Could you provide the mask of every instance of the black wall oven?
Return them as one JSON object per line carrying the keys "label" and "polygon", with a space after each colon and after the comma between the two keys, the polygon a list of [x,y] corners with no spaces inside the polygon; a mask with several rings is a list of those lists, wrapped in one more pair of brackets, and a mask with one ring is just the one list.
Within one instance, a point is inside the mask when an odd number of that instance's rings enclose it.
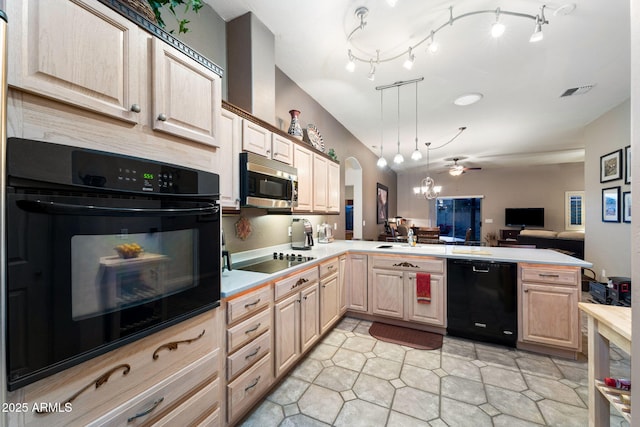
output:
{"label": "black wall oven", "polygon": [[13,390],[218,306],[220,297],[220,236],[219,177],[215,174],[137,158],[43,142],[9,138],[7,149],[7,323],[8,390]]}

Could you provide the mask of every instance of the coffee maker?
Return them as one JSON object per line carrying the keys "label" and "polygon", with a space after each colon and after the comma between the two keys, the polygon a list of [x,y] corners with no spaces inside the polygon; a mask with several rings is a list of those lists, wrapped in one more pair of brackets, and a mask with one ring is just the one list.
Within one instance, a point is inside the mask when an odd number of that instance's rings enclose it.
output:
{"label": "coffee maker", "polygon": [[292,249],[299,250],[310,250],[314,244],[313,235],[313,228],[311,223],[309,220],[302,218],[294,218],[292,221],[291,245]]}

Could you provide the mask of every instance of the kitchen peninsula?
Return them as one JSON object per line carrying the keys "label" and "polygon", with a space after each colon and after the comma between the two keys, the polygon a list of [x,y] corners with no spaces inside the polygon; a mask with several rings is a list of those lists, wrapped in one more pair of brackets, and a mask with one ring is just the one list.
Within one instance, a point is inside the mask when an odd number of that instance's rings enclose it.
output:
{"label": "kitchen peninsula", "polygon": [[[517,274],[507,285],[513,302],[509,309],[514,317],[517,313],[517,337],[510,337],[517,348],[553,355],[575,358],[582,347],[578,307],[580,296],[580,268],[592,266],[587,262],[552,250],[519,248],[441,245],[416,245],[361,241],[337,241],[331,244],[317,245],[310,250],[292,251],[289,244],[275,246],[234,254],[234,265],[241,267],[266,258],[300,260],[274,273],[262,273],[237,269],[223,272],[221,293],[227,319],[227,417],[231,425],[241,419],[275,383],[282,379],[343,315],[443,334],[447,334],[448,290],[448,267],[452,260],[472,261],[479,274],[494,264],[510,265]],[[431,303],[422,305],[417,298],[417,274],[429,274]],[[496,294],[503,291],[491,289],[485,293]],[[474,299],[473,305],[478,306],[484,303]],[[480,330],[477,340],[484,340]]]}

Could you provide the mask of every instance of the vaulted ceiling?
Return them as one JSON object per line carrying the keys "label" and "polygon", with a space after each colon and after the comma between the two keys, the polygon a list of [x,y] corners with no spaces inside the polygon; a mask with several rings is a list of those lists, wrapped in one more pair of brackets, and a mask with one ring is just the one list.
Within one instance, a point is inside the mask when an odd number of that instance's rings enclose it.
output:
{"label": "vaulted ceiling", "polygon": [[[505,166],[577,162],[584,160],[583,127],[630,96],[630,61],[629,2],[593,0],[545,3],[537,0],[399,0],[393,8],[384,0],[277,1],[273,0],[205,0],[226,21],[250,11],[275,34],[276,65],[378,156],[382,142],[384,155],[392,169],[399,171],[426,165],[426,142],[437,148],[446,143],[464,126],[466,130],[454,141],[430,152],[431,169],[443,168],[454,157],[462,158],[461,164],[486,168]],[[506,27],[503,37],[493,38],[489,32],[496,19],[496,9],[536,16],[544,4],[547,24],[542,26],[544,39],[536,43],[528,42],[536,24],[533,19],[501,13],[498,18]],[[430,40],[413,49],[415,60],[412,70],[403,69],[407,49],[427,37],[444,24],[434,37],[441,47],[435,55],[426,50]],[[460,106],[452,104],[459,95],[480,92],[484,97],[474,105]],[[419,78],[425,78],[418,83],[378,91],[376,87]],[[361,24],[355,11],[360,7],[367,7],[366,26],[347,36]],[[349,51],[366,61],[357,61],[353,73],[345,70]],[[416,163],[410,156],[416,145],[416,122],[418,145],[424,157]],[[560,97],[567,90],[592,85],[590,90],[570,96]],[[451,17],[482,10],[492,12],[472,15],[447,24]],[[392,159],[398,148],[406,160],[400,165],[393,164]],[[401,55],[397,60],[376,62],[378,49],[380,59]],[[367,79],[373,65],[375,69],[375,80]]]}

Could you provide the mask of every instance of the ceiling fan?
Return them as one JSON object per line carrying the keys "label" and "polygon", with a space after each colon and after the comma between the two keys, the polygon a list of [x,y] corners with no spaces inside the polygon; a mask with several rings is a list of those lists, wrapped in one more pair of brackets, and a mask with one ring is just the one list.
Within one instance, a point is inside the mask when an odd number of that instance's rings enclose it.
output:
{"label": "ceiling fan", "polygon": [[458,176],[470,170],[480,170],[483,168],[479,167],[466,167],[457,163],[462,158],[453,158],[450,160],[453,160],[455,164],[446,166],[449,167],[449,174],[453,176]]}

